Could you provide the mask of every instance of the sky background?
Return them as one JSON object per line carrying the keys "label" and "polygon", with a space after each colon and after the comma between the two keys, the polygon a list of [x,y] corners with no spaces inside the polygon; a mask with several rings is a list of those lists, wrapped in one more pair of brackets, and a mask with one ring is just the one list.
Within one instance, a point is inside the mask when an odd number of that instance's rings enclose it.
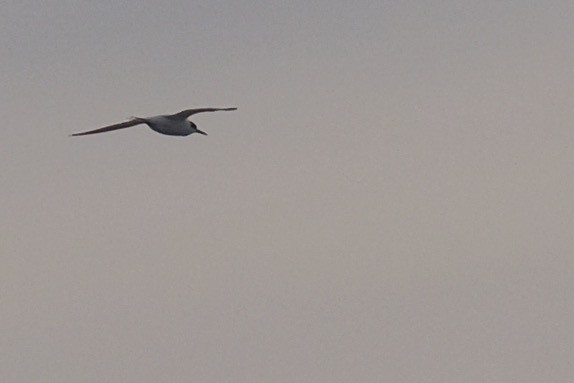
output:
{"label": "sky background", "polygon": [[[274,0],[148,1],[9,0],[0,3],[0,109],[3,121],[0,131],[0,381],[11,382],[570,382],[574,373],[574,232],[574,46],[574,2],[553,0],[279,1]],[[238,111],[196,115],[192,120],[210,136],[169,137],[160,135],[143,126],[99,135],[70,138],[68,134],[122,121],[131,115],[148,116],[204,106],[238,106]]]}

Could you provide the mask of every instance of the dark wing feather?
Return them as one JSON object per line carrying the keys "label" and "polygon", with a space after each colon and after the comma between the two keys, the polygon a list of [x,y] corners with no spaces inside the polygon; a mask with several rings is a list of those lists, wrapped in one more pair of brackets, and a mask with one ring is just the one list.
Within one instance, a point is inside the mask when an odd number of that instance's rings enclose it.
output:
{"label": "dark wing feather", "polygon": [[199,113],[207,112],[222,111],[230,111],[237,110],[237,108],[235,107],[231,107],[229,108],[202,108],[190,109],[184,110],[178,113],[168,116],[169,117],[175,119],[179,119],[181,120],[186,119],[190,116]]}
{"label": "dark wing feather", "polygon": [[108,126],[93,130],[89,131],[71,134],[71,136],[80,136],[93,134],[106,132],[130,127],[144,123],[144,121],[138,119],[134,119],[129,121]]}

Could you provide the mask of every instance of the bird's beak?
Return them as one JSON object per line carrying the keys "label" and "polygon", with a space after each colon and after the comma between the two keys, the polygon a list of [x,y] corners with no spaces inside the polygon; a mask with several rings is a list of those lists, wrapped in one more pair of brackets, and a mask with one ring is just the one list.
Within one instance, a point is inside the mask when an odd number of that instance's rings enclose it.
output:
{"label": "bird's beak", "polygon": [[207,133],[198,129],[197,128],[196,132],[207,136]]}

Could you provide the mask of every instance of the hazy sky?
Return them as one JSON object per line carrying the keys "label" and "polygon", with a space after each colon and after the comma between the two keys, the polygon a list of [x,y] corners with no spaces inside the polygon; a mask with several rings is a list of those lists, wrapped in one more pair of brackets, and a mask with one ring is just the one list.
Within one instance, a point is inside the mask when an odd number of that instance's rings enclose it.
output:
{"label": "hazy sky", "polygon": [[[3,118],[0,133],[0,382],[570,382],[574,373],[574,125],[574,3],[570,1],[489,0],[313,1],[240,0],[174,1],[7,0],[0,4],[0,110]],[[121,121],[132,115],[147,116],[203,106],[237,106],[239,111],[197,115],[192,119],[210,136],[166,137],[143,126],[95,136],[69,138],[68,134]]]}

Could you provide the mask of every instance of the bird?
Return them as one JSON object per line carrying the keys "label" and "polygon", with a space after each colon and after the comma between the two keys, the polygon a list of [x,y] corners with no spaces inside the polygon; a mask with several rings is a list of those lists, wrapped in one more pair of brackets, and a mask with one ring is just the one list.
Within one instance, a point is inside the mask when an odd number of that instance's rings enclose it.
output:
{"label": "bird", "polygon": [[133,117],[127,121],[88,131],[70,134],[70,136],[82,136],[100,133],[127,128],[142,124],[146,124],[153,130],[164,135],[177,136],[187,136],[193,133],[197,133],[207,135],[204,131],[199,130],[196,125],[187,118],[198,113],[220,111],[233,111],[238,109],[235,107],[227,108],[203,108],[187,109],[177,113],[169,115],[162,115],[145,118],[137,117]]}

